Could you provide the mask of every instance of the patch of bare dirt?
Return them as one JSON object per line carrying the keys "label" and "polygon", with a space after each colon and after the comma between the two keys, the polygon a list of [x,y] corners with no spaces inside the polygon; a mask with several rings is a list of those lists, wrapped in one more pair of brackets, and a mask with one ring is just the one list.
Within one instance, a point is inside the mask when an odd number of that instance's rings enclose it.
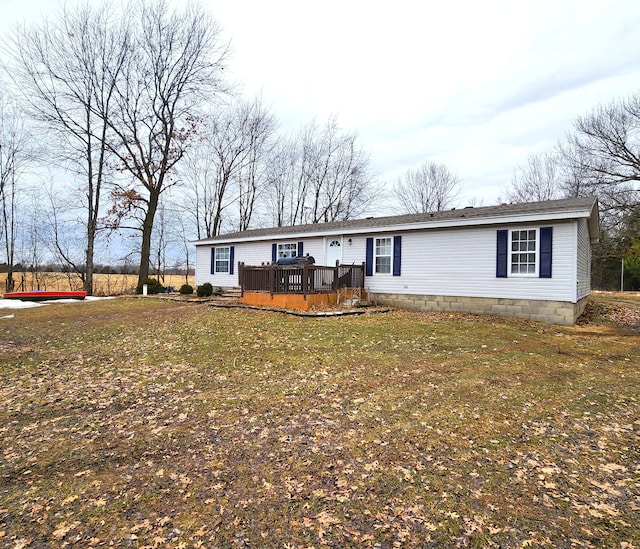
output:
{"label": "patch of bare dirt", "polygon": [[22,356],[31,352],[32,352],[32,348],[26,345],[17,342],[11,341],[0,341],[0,355],[9,356]]}

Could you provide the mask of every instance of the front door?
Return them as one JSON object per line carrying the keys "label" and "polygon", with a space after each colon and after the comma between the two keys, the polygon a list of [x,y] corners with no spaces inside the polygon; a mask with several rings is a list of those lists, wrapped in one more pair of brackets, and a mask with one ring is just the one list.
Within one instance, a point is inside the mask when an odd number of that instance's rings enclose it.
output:
{"label": "front door", "polygon": [[337,261],[342,262],[342,237],[330,237],[327,239],[326,260],[326,266],[335,266]]}

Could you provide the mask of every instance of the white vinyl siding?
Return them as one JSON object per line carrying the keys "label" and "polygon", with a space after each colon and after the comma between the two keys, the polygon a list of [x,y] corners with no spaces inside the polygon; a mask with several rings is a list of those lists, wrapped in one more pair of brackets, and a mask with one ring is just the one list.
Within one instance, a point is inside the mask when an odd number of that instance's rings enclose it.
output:
{"label": "white vinyl siding", "polygon": [[[402,274],[398,277],[366,277],[366,287],[373,292],[404,294],[460,296],[524,299],[555,300],[575,302],[575,240],[574,231],[575,221],[553,223],[554,252],[553,257],[553,278],[540,278],[536,276],[496,278],[496,229],[501,228],[512,230],[519,229],[519,226],[502,226],[450,229],[440,229],[428,231],[407,231],[402,233]],[[358,263],[363,261],[367,235],[352,236],[353,244],[343,249],[343,264]],[[540,230],[540,226],[550,226],[548,222],[538,225],[529,224],[521,228]],[[464,262],[460,257],[464,249]]]}
{"label": "white vinyl siding", "polygon": [[[227,242],[221,241],[214,244],[200,245],[196,246],[196,257],[195,284],[200,285],[206,282],[210,283],[215,287],[235,287],[239,285],[238,280],[237,265],[240,261],[246,265],[253,265],[257,266],[272,263],[272,241],[244,242]],[[211,247],[229,247],[234,245],[234,274],[217,273],[213,276],[210,272],[211,266]],[[300,239],[295,242],[297,251],[297,242],[302,241],[305,253],[315,257],[317,261],[324,256],[324,243],[322,238],[314,239]]]}
{"label": "white vinyl siding", "polygon": [[[402,276],[366,276],[365,285],[373,292],[405,294],[551,300],[575,302],[577,297],[588,293],[589,253],[590,248],[586,221],[569,220],[549,222],[436,229],[397,232],[402,235]],[[520,230],[535,229],[539,239],[540,227],[553,226],[553,277],[521,276],[496,278],[496,233],[497,229]],[[247,265],[258,265],[271,262],[274,239],[255,242],[216,242],[215,246],[235,246],[235,262],[243,262]],[[215,286],[229,287],[238,285],[237,268],[232,275],[210,275],[211,244],[196,246],[196,285],[209,282]],[[342,264],[361,264],[365,261],[367,237],[381,238],[378,234],[349,234],[344,240]],[[331,235],[304,238],[304,253],[315,257],[318,264],[323,264],[326,248],[326,241]],[[578,293],[576,289],[576,259],[578,259]],[[282,239],[282,243],[291,241]]]}
{"label": "white vinyl siding", "polygon": [[576,288],[578,301],[583,298],[589,295],[591,287],[590,283],[591,277],[591,247],[588,229],[588,223],[586,219],[582,219],[577,222],[577,259],[576,263],[577,273],[577,279]]}

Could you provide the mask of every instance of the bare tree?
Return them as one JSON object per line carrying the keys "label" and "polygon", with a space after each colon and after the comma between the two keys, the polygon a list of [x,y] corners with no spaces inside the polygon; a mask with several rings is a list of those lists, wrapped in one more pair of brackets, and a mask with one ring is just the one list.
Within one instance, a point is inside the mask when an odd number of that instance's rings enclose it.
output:
{"label": "bare tree", "polygon": [[6,291],[13,291],[15,284],[13,273],[18,225],[20,192],[19,183],[27,168],[34,160],[34,148],[32,138],[25,126],[25,121],[21,114],[21,108],[0,90],[0,205],[2,217],[0,227],[7,266]]}
{"label": "bare tree", "polygon": [[562,191],[562,167],[557,156],[551,152],[543,154],[533,154],[528,157],[526,165],[515,170],[510,187],[506,192],[506,196],[509,202],[516,203],[550,200],[560,198]]}
{"label": "bare tree", "polygon": [[270,204],[274,223],[278,226],[325,222],[349,219],[361,214],[371,203],[377,194],[369,170],[369,156],[358,144],[356,134],[343,131],[338,125],[335,118],[330,118],[324,126],[319,126],[315,121],[303,127],[294,138],[282,140],[273,154],[272,169],[268,177],[271,182],[268,200]]}
{"label": "bare tree", "polygon": [[271,224],[275,226],[280,227],[287,225],[290,220],[289,215],[288,200],[291,193],[293,168],[296,156],[294,146],[290,140],[286,139],[279,141],[270,151],[268,156],[266,170],[266,185],[268,190],[266,194],[265,201],[268,206],[271,213]]}
{"label": "bare tree", "polygon": [[133,179],[133,185],[126,180],[119,181],[113,196],[117,206],[111,212],[122,222],[130,212],[136,211],[141,223],[134,227],[141,232],[139,281],[148,277],[153,224],[162,194],[177,182],[174,169],[183,157],[194,130],[196,109],[205,100],[211,102],[216,94],[224,89],[222,74],[228,47],[220,39],[221,29],[199,5],[189,3],[183,11],[171,10],[166,0],[140,0],[132,12],[125,15],[132,22],[130,49],[114,94],[117,109],[105,121],[116,138],[106,143],[118,159],[121,170]]}
{"label": "bare tree", "polygon": [[[214,116],[202,117],[196,129],[196,137],[192,149],[187,151],[184,166],[181,170],[181,174],[186,183],[188,210],[194,215],[198,239],[218,235],[224,222],[231,228],[242,230],[248,228],[262,184],[265,154],[275,127],[274,116],[263,107],[260,100],[251,101],[238,101]],[[231,211],[234,204],[235,212]]]}
{"label": "bare tree", "polygon": [[578,156],[568,151],[567,159],[590,169],[590,176],[594,183],[601,185],[619,186],[631,183],[633,190],[640,191],[640,171],[640,94],[635,94],[625,99],[596,107],[590,114],[578,118],[574,124],[574,132],[568,139],[582,155]]}
{"label": "bare tree", "polygon": [[276,126],[275,116],[263,106],[261,99],[257,98],[245,106],[247,114],[241,118],[244,120],[243,133],[247,142],[247,154],[236,175],[236,183],[238,195],[238,220],[237,229],[241,231],[246,230],[250,227],[255,211],[258,206],[257,202],[266,186],[268,174],[267,162],[273,146],[273,139]]}
{"label": "bare tree", "polygon": [[421,167],[415,170],[408,169],[403,179],[398,180],[392,191],[398,200],[404,212],[409,213],[423,213],[446,210],[452,206],[459,192],[461,180],[443,164],[432,162],[424,162]]}
{"label": "bare tree", "polygon": [[186,215],[192,216],[198,240],[216,234],[216,220],[221,217],[221,212],[226,207],[221,203],[220,196],[224,197],[226,189],[220,187],[220,180],[218,176],[218,167],[215,161],[215,157],[211,149],[207,146],[206,139],[201,130],[195,141],[186,153],[184,161],[180,169],[180,173],[185,183],[185,191],[181,201],[181,205]]}
{"label": "bare tree", "polygon": [[[306,176],[310,184],[310,199],[308,204],[310,215],[309,221],[313,223],[352,218],[367,201],[367,186],[370,181],[368,170],[369,156],[357,144],[357,134],[343,132],[338,126],[335,118],[331,118],[323,128],[312,133],[313,141],[305,143],[306,152],[311,154],[307,164],[309,171]],[[313,124],[311,130],[317,130]]]}
{"label": "bare tree", "polygon": [[597,195],[605,215],[620,216],[633,211],[640,199],[640,92],[623,99],[598,106],[590,113],[577,119],[574,123],[574,131],[568,136],[566,144],[561,145],[560,149],[564,163],[571,172],[580,174],[582,181],[582,191]]}
{"label": "bare tree", "polygon": [[176,244],[176,248],[180,251],[180,261],[175,262],[184,269],[185,275],[185,284],[189,284],[189,274],[192,267],[191,256],[191,251],[192,247],[191,240],[192,239],[189,235],[188,224],[181,212],[175,212],[177,213],[171,225],[171,231],[173,239]]}
{"label": "bare tree", "polygon": [[[107,3],[94,9],[87,4],[71,8],[65,7],[55,20],[17,28],[10,46],[11,72],[30,114],[43,125],[48,134],[55,164],[65,168],[81,180],[79,190],[73,183],[61,194],[66,208],[82,208],[85,212],[85,247],[83,257],[79,260],[59,249],[60,256],[81,276],[86,293],[93,293],[93,273],[95,240],[97,235],[103,186],[109,175],[107,167],[109,134],[107,121],[111,114],[115,86],[129,49],[126,27],[115,23],[113,11]],[[73,204],[76,196],[83,197],[82,204]]]}
{"label": "bare tree", "polygon": [[16,224],[16,243],[15,252],[19,262],[23,265],[22,279],[20,285],[22,290],[38,289],[39,290],[46,289],[48,276],[43,267],[46,260],[46,244],[48,233],[45,220],[46,216],[45,207],[40,196],[39,189],[31,188],[24,191],[21,196],[17,212],[18,220]]}

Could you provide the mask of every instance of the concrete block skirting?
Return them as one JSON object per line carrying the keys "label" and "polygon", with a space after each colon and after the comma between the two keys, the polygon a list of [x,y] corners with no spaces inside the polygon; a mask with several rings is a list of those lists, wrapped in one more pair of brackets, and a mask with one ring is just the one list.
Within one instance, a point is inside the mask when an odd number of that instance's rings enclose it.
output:
{"label": "concrete block skirting", "polygon": [[492,298],[457,296],[425,295],[411,295],[369,292],[369,301],[375,304],[390,306],[395,306],[412,310],[427,311],[463,312],[521,318],[550,324],[573,325],[584,309],[588,298],[586,297],[575,303],[560,301],[536,300],[504,298]]}

